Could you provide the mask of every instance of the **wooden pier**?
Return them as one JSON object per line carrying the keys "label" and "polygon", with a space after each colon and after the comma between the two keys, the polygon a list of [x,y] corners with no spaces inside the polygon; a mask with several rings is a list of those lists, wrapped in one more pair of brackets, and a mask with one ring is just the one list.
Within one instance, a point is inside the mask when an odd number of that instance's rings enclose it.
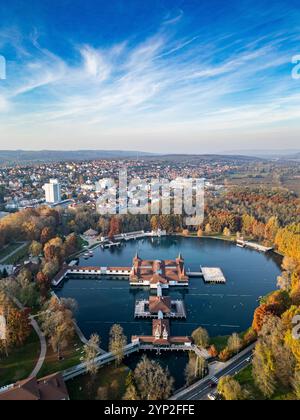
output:
{"label": "wooden pier", "polygon": [[270,247],[266,247],[262,245],[252,242],[242,240],[238,240],[237,243],[237,245],[238,247],[247,248],[253,249],[260,252],[266,253],[271,251],[275,248]]}
{"label": "wooden pier", "polygon": [[131,271],[131,267],[91,267],[69,266],[65,266],[57,275],[52,281],[52,286],[57,287],[61,284],[68,275],[78,275],[86,277],[93,277],[104,276],[113,277],[124,278],[128,279],[130,275]]}
{"label": "wooden pier", "polygon": [[121,242],[107,242],[109,243],[104,243],[100,246],[104,249],[109,249],[115,247],[119,247],[121,246]]}

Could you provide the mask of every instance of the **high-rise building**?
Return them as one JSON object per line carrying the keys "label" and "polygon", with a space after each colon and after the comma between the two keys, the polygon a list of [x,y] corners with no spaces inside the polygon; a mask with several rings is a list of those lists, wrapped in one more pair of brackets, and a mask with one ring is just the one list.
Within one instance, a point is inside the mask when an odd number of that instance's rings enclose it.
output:
{"label": "high-rise building", "polygon": [[45,194],[46,202],[51,204],[58,203],[61,201],[61,188],[58,180],[56,179],[50,179],[50,181],[49,183],[44,185],[43,190],[44,188]]}

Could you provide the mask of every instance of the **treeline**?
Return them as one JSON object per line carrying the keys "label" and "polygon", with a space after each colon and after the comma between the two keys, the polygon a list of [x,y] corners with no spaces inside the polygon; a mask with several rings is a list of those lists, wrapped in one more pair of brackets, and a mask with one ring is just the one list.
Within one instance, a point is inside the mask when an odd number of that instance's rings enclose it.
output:
{"label": "treeline", "polygon": [[277,393],[284,394],[287,399],[300,399],[300,341],[299,330],[295,329],[300,312],[300,224],[293,224],[278,230],[275,239],[275,243],[279,251],[285,255],[282,266],[283,272],[278,278],[278,290],[265,297],[255,312],[251,333],[256,335],[258,340],[254,353],[253,368],[253,378],[256,385],[264,397],[270,399]]}
{"label": "treeline", "polygon": [[207,214],[215,210],[225,210],[237,216],[242,216],[245,214],[249,214],[261,222],[265,224],[272,216],[276,215],[280,226],[284,226],[295,223],[300,223],[300,199],[294,194],[287,190],[277,189],[241,187],[239,188],[235,187],[216,197],[214,196],[207,199]]}
{"label": "treeline", "polygon": [[28,312],[25,310],[18,309],[11,299],[0,289],[0,316],[5,318],[6,325],[4,335],[0,340],[0,358],[2,354],[8,356],[11,348],[20,347],[25,343],[31,332],[30,324],[28,318]]}
{"label": "treeline", "polygon": [[[64,236],[72,233],[81,234],[91,228],[95,230],[101,235],[108,235],[139,230],[162,229],[170,233],[179,232],[187,228],[184,216],[176,215],[160,215],[156,216],[142,215],[100,216],[95,209],[87,205],[82,205],[72,209],[51,209],[47,207],[42,207],[35,209],[27,209],[8,216],[0,220],[0,248],[6,244],[18,240],[38,241],[44,244],[55,236]],[[256,240],[269,242],[274,240],[274,229],[284,228],[289,225],[300,223],[300,200],[295,196],[287,191],[243,188],[235,188],[217,197],[208,196],[206,202],[204,223],[196,228],[207,233],[223,233],[225,229],[233,234],[240,232]]]}

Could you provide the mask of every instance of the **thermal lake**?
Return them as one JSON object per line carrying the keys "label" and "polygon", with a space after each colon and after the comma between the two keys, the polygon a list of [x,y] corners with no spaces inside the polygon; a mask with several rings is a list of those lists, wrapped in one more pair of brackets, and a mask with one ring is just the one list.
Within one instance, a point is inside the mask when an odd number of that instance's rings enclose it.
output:
{"label": "thermal lake", "polygon": [[[189,288],[171,288],[163,292],[173,299],[184,299],[187,313],[187,320],[171,320],[171,332],[173,336],[188,336],[199,326],[206,328],[211,336],[226,335],[245,330],[251,325],[254,311],[258,305],[259,298],[276,289],[277,277],[280,273],[281,258],[273,253],[262,254],[252,250],[240,248],[230,242],[208,239],[173,237],[165,237],[126,242],[119,248],[105,249],[97,248],[90,260],[80,259],[79,266],[131,266],[133,258],[138,250],[140,258],[149,260],[158,260],[175,259],[181,252],[187,270],[200,272],[200,266],[221,268],[227,280],[226,285],[206,285],[201,278],[191,278]],[[94,332],[100,334],[102,347],[107,350],[110,327],[115,323],[122,325],[129,342],[132,335],[151,335],[152,327],[152,320],[135,320],[134,315],[135,300],[148,298],[150,293],[157,294],[147,288],[138,288],[130,287],[128,279],[96,278],[77,277],[68,279],[57,293],[59,297],[75,298],[79,307],[76,317],[79,326],[87,338]],[[183,363],[185,356],[172,356],[162,356],[163,361],[170,360],[170,371],[176,358]],[[181,381],[177,381],[177,386],[181,385]]]}

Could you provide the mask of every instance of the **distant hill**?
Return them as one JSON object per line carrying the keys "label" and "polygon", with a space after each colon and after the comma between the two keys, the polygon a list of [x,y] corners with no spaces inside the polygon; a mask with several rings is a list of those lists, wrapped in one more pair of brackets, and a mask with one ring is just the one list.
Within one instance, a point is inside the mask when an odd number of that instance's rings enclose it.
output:
{"label": "distant hill", "polygon": [[300,152],[293,154],[288,156],[289,159],[291,160],[300,161]]}
{"label": "distant hill", "polygon": [[269,150],[265,149],[267,150],[243,150],[245,151],[236,150],[232,151],[224,152],[225,155],[244,155],[252,157],[256,157],[268,159],[278,159],[293,158],[297,156],[300,157],[300,150],[293,150],[289,149],[285,150],[284,149],[280,150],[272,149],[274,150]]}
{"label": "distant hill", "polygon": [[131,151],[123,151],[88,150],[66,151],[52,151],[48,150],[36,151],[31,151],[17,150],[15,151],[0,151],[0,165],[10,165],[21,164],[61,162],[66,161],[82,161],[104,159],[130,159],[141,158],[145,160],[155,159],[156,161],[185,162],[185,161],[192,162],[246,162],[262,160],[258,157],[252,156],[221,154],[205,154],[201,155],[193,154],[153,154],[145,152]]}
{"label": "distant hill", "polygon": [[199,161],[212,162],[247,162],[260,161],[264,159],[258,157],[252,156],[237,155],[231,154],[233,155],[225,154],[202,154],[204,155],[191,154],[187,155],[183,154],[179,155],[175,154],[171,154],[167,155],[158,155],[154,158],[157,160],[178,161],[184,161],[195,162]]}
{"label": "distant hill", "polygon": [[48,150],[36,151],[26,151],[22,150],[10,151],[0,151],[0,164],[27,163],[49,162],[66,161],[91,160],[96,159],[109,159],[140,157],[149,156],[149,153],[133,151],[118,151],[94,150],[60,151],[52,151]]}

